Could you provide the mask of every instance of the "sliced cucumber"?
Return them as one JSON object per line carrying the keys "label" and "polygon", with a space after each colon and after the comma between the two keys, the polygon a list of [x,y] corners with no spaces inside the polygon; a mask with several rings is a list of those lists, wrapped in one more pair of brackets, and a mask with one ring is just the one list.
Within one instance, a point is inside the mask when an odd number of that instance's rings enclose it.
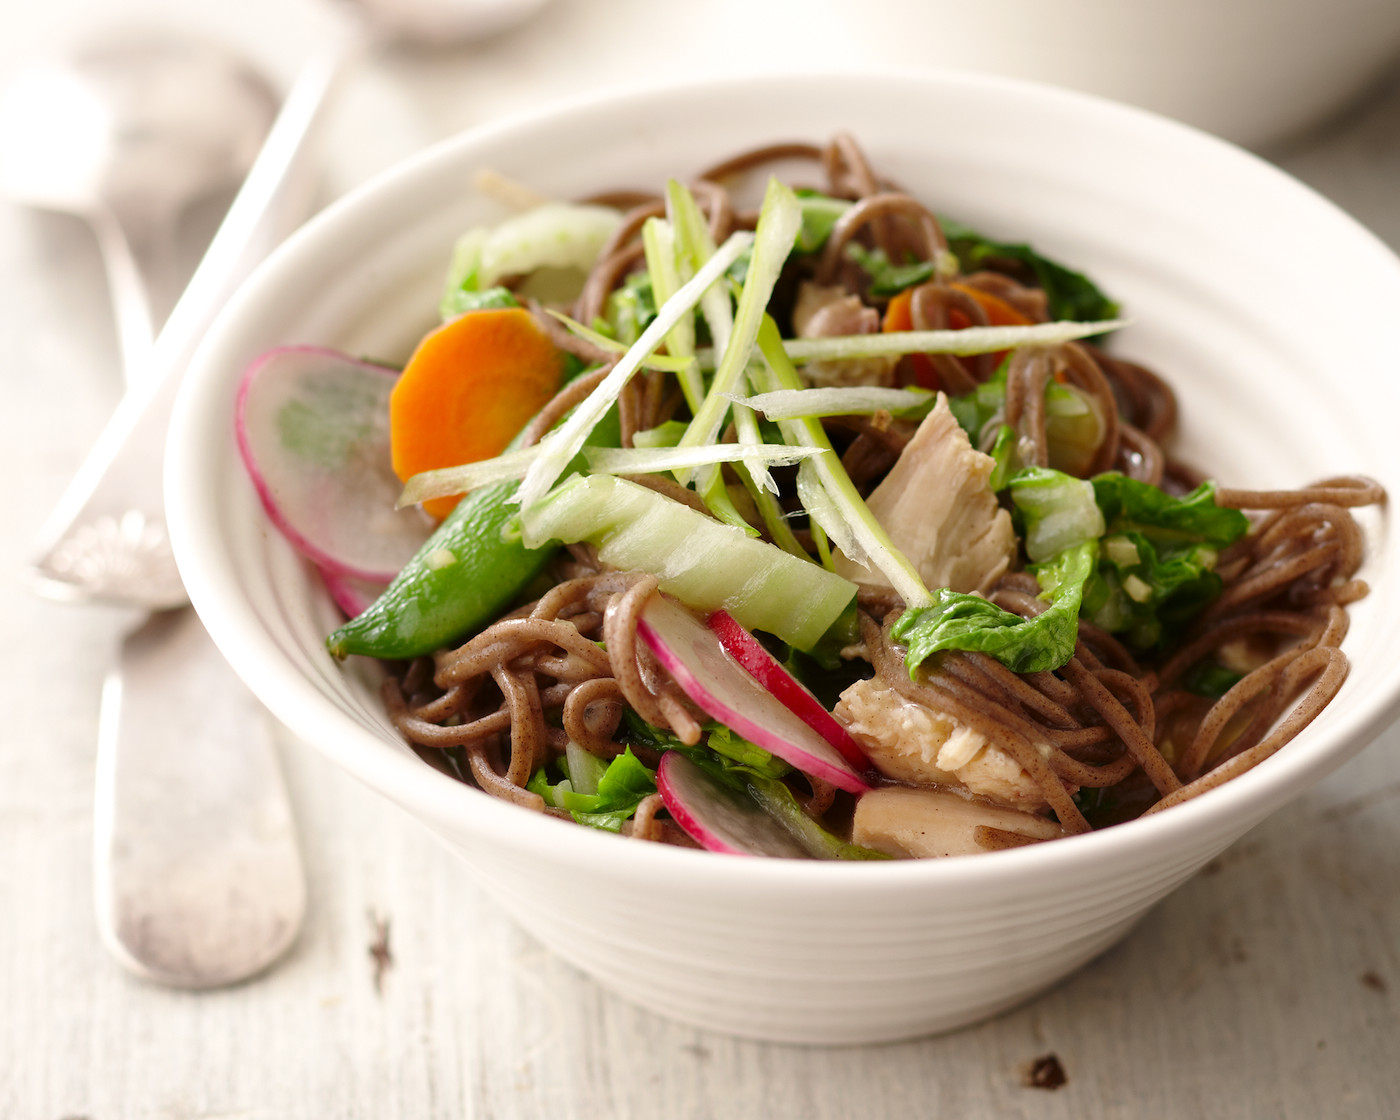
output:
{"label": "sliced cucumber", "polygon": [[659,578],[662,589],[693,608],[708,611],[724,608],[745,627],[769,632],[802,650],[810,649],[838,618],[857,591],[853,583],[635,483],[611,476],[574,476],[522,513],[525,545],[532,548],[554,539],[568,543],[587,541],[597,546],[601,560],[618,568],[648,571]]}

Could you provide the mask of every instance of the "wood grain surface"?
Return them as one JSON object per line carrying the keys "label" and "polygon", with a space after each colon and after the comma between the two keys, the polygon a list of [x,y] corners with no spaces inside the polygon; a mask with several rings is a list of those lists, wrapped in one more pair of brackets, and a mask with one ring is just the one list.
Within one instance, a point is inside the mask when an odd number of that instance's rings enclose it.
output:
{"label": "wood grain surface", "polygon": [[[0,1120],[275,1120],[475,1118],[547,1120],[905,1117],[1364,1118],[1400,1115],[1400,730],[1392,729],[1366,753],[1252,833],[1153,911],[1124,943],[1040,999],[993,1021],[949,1036],[872,1048],[804,1049],[739,1041],[683,1027],[608,995],[535,945],[477,891],[453,857],[404,815],[295,742],[282,744],[309,870],[309,922],[289,957],[263,979],[207,995],[169,991],[129,978],[101,950],[92,921],[91,806],[99,684],[121,633],[134,620],[117,612],[64,608],[31,597],[21,577],[37,529],[114,402],[118,380],[100,268],[88,234],[78,223],[0,206],[0,713]],[[1358,111],[1273,156],[1400,247],[1400,73]],[[1065,1084],[1038,1088],[1032,1065],[1056,1055]],[[461,123],[423,108],[424,133]],[[440,73],[414,94],[430,107]],[[355,154],[342,153],[341,176],[356,178]],[[380,118],[408,111],[396,101]]]}

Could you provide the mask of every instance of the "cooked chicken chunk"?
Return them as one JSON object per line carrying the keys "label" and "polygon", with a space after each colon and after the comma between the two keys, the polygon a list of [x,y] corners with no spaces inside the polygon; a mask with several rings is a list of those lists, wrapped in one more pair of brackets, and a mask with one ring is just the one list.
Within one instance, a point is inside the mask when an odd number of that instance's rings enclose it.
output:
{"label": "cooked chicken chunk", "polygon": [[870,790],[858,799],[854,816],[852,838],[855,843],[898,857],[931,858],[978,853],[987,850],[976,840],[976,829],[985,827],[1035,841],[1052,839],[1064,834],[1061,826],[1048,818],[990,805],[949,790],[892,787]]}
{"label": "cooked chicken chunk", "polygon": [[[839,286],[823,286],[808,281],[800,285],[792,317],[796,337],[829,337],[878,333],[881,328],[879,312]],[[815,386],[892,385],[897,358],[870,358],[808,363],[803,369],[806,379]]]}
{"label": "cooked chicken chunk", "polygon": [[[953,415],[943,394],[939,394],[935,407],[923,421],[889,473],[866,500],[870,510],[917,570],[928,588],[948,587],[955,591],[986,593],[1013,561],[1017,544],[1009,514],[1000,508],[988,482],[995,463],[991,457],[974,449]],[[848,578],[871,583],[887,583],[878,571],[869,570],[842,557],[837,559],[837,571]]]}
{"label": "cooked chicken chunk", "polygon": [[947,715],[904,697],[878,677],[853,684],[842,693],[835,710],[879,771],[887,777],[916,784],[956,785],[1016,809],[1034,811],[1046,806],[1041,788],[1014,758],[1000,748],[989,744],[984,736]]}

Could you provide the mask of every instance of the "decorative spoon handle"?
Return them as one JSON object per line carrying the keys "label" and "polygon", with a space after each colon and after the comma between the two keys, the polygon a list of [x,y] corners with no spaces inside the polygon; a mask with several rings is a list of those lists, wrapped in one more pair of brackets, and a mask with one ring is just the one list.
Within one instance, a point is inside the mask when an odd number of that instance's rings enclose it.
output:
{"label": "decorative spoon handle", "polygon": [[358,41],[347,37],[310,62],[289,94],[247,179],[151,351],[148,370],[128,378],[129,390],[50,521],[47,547],[35,570],[40,590],[69,600],[100,599],[160,610],[127,638],[103,691],[95,800],[95,880],[98,927],[117,960],[144,978],[177,987],[208,988],[241,981],[265,969],[286,951],[302,925],[305,909],[304,873],[293,818],[267,715],[219,654],[188,602],[170,551],[164,521],[162,470],[166,430],[177,387],[198,343],[234,289],[306,212],[312,178],[308,141]]}
{"label": "decorative spoon handle", "polygon": [[237,982],[262,971],[285,952],[301,927],[307,901],[299,845],[267,715],[222,658],[191,608],[155,614],[123,642],[119,662],[104,686],[95,797],[95,886],[98,928],[107,947],[128,969],[150,980],[178,987],[207,988]]}

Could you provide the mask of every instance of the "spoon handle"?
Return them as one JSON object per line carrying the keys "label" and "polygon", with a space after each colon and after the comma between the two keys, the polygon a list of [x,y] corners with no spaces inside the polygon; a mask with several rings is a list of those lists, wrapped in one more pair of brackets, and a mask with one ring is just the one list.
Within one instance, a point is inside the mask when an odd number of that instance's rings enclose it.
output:
{"label": "spoon handle", "polygon": [[291,89],[259,155],[205,255],[154,344],[147,374],[130,377],[128,390],[40,534],[40,555],[33,572],[40,593],[68,601],[88,599],[139,605],[151,609],[174,607],[188,601],[174,564],[165,527],[162,479],[165,434],[182,374],[211,323],[238,285],[305,214],[314,179],[310,140],[321,121],[334,85],[364,44],[363,33],[353,28],[308,62]]}
{"label": "spoon handle", "polygon": [[88,218],[95,233],[107,276],[118,341],[122,358],[121,368],[128,387],[149,368],[154,339],[152,300],[132,245],[115,216],[105,210],[98,210]]}
{"label": "spoon handle", "polygon": [[[306,909],[304,878],[291,810],[271,736],[270,718],[231,671],[189,606],[156,614],[126,639],[103,693],[95,802],[95,887],[99,930],[115,958],[140,976],[177,987],[206,988],[237,982],[269,967],[295,939]],[[166,537],[161,483],[165,431],[176,390],[194,348],[234,289],[303,212],[310,181],[308,144],[337,78],[354,55],[355,40],[346,38],[311,62],[291,91],[253,168],[152,351],[148,375],[129,378],[129,390],[54,517],[53,546],[40,564],[40,579],[70,598],[103,597],[154,608],[188,603]]]}
{"label": "spoon handle", "polygon": [[303,921],[306,897],[297,836],[266,713],[228,667],[190,607],[154,615],[123,642],[118,666],[104,685],[95,795],[95,887],[98,929],[110,951],[130,970],[157,983],[205,989],[242,980],[266,968],[290,946]]}

